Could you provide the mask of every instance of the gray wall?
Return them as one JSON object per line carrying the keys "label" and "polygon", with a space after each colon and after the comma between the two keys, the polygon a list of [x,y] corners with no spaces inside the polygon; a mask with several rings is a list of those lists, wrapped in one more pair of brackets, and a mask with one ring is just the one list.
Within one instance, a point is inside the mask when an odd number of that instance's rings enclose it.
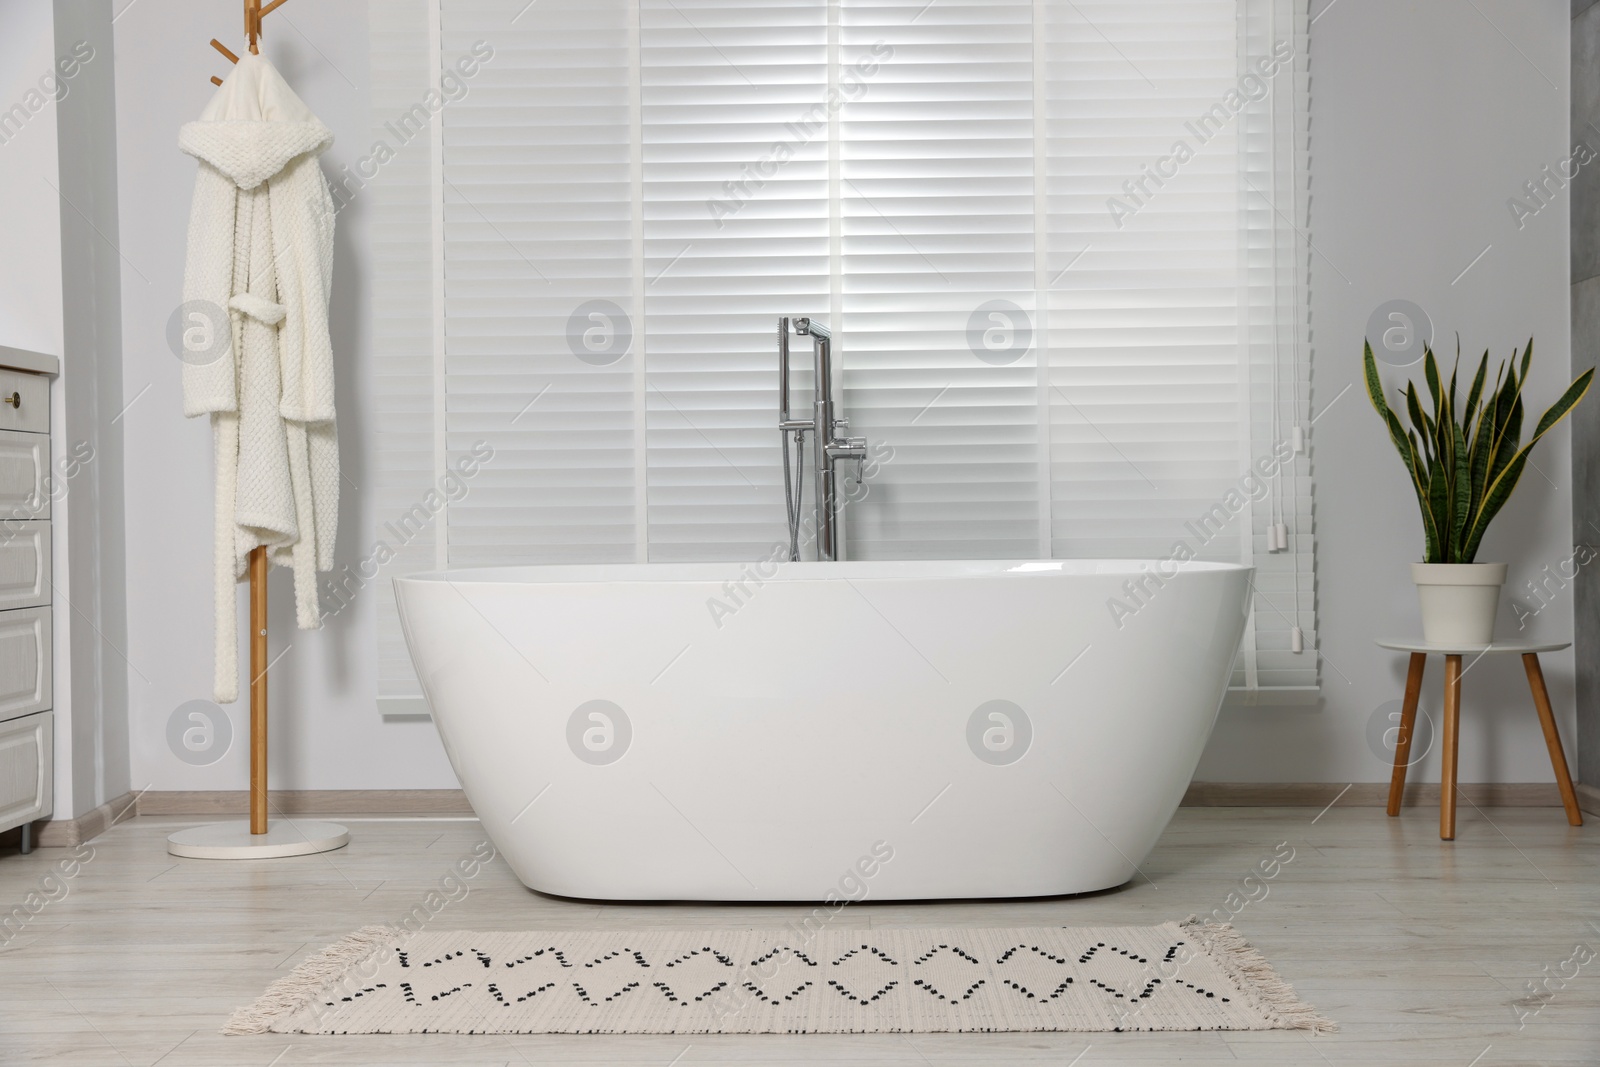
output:
{"label": "gray wall", "polygon": [[[1599,160],[1580,171],[1572,187],[1571,238],[1572,369],[1575,374],[1595,364],[1600,348],[1600,164]],[[1591,566],[1580,571],[1576,583],[1574,634],[1576,655],[1577,763],[1579,781],[1600,785],[1600,651],[1600,568]],[[1600,152],[1600,9],[1593,0],[1573,0],[1571,32],[1571,138]],[[1573,538],[1576,544],[1600,545],[1600,397],[1592,397],[1573,415]]]}

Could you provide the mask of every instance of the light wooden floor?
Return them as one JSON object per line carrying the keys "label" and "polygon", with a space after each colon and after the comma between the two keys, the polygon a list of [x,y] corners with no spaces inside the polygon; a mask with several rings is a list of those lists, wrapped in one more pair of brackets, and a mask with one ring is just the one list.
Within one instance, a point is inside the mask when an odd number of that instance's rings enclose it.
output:
{"label": "light wooden floor", "polygon": [[[366,923],[399,920],[482,838],[475,821],[349,821],[354,843],[327,856],[248,863],[177,861],[164,853],[164,834],[195,819],[132,819],[93,842],[94,855],[18,937],[0,949],[0,1064],[184,1065],[423,1064],[435,1065],[627,1064],[645,1067],[812,1063],[908,1067],[972,1064],[1067,1065],[1247,1061],[1265,1064],[1600,1064],[1600,958],[1593,959],[1519,1027],[1515,1008],[1529,980],[1559,972],[1578,944],[1600,953],[1600,827],[1569,828],[1556,808],[1475,809],[1463,804],[1456,843],[1439,842],[1437,810],[1417,807],[1392,820],[1376,808],[1181,809],[1135,883],[1092,897],[1001,903],[851,905],[835,921],[852,925],[1149,923],[1218,909],[1281,841],[1295,848],[1295,857],[1234,920],[1307,1000],[1342,1025],[1341,1033],[1316,1039],[1296,1033],[1070,1034],[678,1037],[526,1036],[220,1037],[223,1020],[309,952]],[[498,860],[433,919],[436,929],[726,924],[779,925],[803,912],[799,907],[600,906],[542,898],[521,888]],[[23,900],[68,850],[0,855],[0,912]]]}

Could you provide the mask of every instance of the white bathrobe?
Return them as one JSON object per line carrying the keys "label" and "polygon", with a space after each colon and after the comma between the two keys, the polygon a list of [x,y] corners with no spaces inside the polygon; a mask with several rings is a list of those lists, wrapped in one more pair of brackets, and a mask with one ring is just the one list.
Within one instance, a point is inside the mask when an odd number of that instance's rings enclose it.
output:
{"label": "white bathrobe", "polygon": [[239,694],[236,587],[251,549],[266,545],[271,562],[293,568],[298,626],[308,629],[320,626],[316,572],[332,568],[337,514],[339,470],[335,426],[333,362],[327,314],[331,277],[335,209],[317,158],[332,143],[332,135],[263,57],[245,54],[196,122],[182,126],[179,147],[200,161],[190,220],[183,296],[190,309],[226,309],[232,343],[208,362],[184,361],[183,378],[185,415],[211,415],[215,450],[215,700],[232,703]]}

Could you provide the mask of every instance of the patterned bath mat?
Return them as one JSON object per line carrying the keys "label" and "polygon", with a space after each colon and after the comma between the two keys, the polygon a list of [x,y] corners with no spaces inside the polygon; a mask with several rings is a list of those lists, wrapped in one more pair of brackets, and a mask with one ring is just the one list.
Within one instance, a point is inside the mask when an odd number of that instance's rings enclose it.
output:
{"label": "patterned bath mat", "polygon": [[1136,927],[751,930],[742,929],[405,933],[388,927],[367,927],[308,959],[231,1020],[224,1033],[679,1033],[905,1033],[938,1032],[1333,1029],[1333,1024],[1300,1000],[1261,955],[1228,926],[1190,922]]}

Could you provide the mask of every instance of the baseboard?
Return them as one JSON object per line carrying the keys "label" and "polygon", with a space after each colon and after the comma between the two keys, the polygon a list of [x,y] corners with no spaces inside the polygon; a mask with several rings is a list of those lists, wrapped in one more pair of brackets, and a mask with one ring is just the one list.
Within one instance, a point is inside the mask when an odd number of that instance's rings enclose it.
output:
{"label": "baseboard", "polygon": [[1581,811],[1600,816],[1600,788],[1588,784],[1577,783],[1574,787]]}
{"label": "baseboard", "polygon": [[[90,840],[130,815],[232,816],[248,813],[248,791],[147,791],[136,797],[126,793],[74,819],[52,820],[42,824],[35,838],[41,847],[70,847]],[[450,790],[287,790],[271,792],[271,810],[278,815],[473,815],[462,790]],[[1181,803],[1189,807],[1266,807],[1279,806],[1326,807],[1336,800],[1342,806],[1382,807],[1387,803],[1388,783],[1273,783],[1192,782]],[[1464,783],[1458,788],[1462,798],[1483,806],[1561,806],[1555,783]],[[1406,787],[1405,807],[1438,805],[1439,784],[1419,783]],[[1575,786],[1583,810],[1600,816],[1600,788],[1582,784]]]}
{"label": "baseboard", "polygon": [[[1332,783],[1270,783],[1192,782],[1182,802],[1184,806],[1253,807],[1288,806],[1324,807],[1337,799],[1341,806],[1383,807],[1387,804],[1389,786],[1388,782]],[[1554,782],[1546,783],[1462,783],[1457,787],[1460,798],[1482,806],[1514,807],[1521,806],[1561,806],[1560,794]],[[1404,807],[1439,805],[1439,783],[1417,783],[1406,786]],[[1590,788],[1590,804],[1600,801],[1600,792]]]}
{"label": "baseboard", "polygon": [[[447,790],[272,790],[269,795],[269,811],[274,814],[295,815],[472,815],[472,810],[461,789]],[[243,815],[248,813],[248,792],[244,790],[228,791],[148,791],[139,796],[138,815]]]}
{"label": "baseboard", "polygon": [[39,825],[34,838],[39,847],[72,847],[93,839],[127,817],[136,813],[136,796],[130,792],[114,798],[82,815],[71,819],[51,819]]}

